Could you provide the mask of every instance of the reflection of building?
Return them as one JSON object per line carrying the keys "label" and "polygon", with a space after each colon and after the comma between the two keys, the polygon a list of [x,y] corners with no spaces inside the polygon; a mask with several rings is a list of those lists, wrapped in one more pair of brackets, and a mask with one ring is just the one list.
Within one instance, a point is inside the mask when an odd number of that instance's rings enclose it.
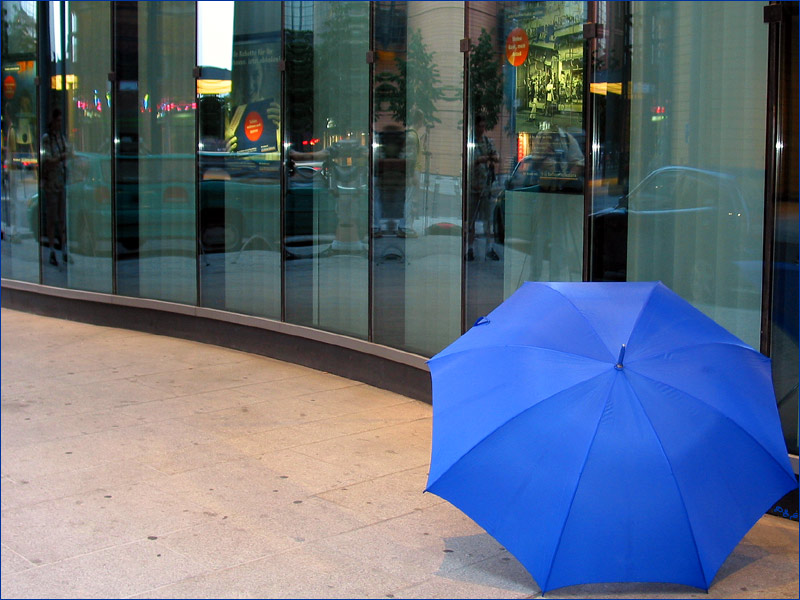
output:
{"label": "reflection of building", "polygon": [[[17,79],[16,99],[3,94],[3,152],[20,93],[29,84],[37,137],[54,105],[64,108],[69,138],[89,175],[68,184],[68,233],[74,263],[55,271],[37,255],[42,209],[33,168],[16,180],[4,177],[3,227],[20,235],[3,239],[3,304],[63,296],[63,310],[87,319],[94,301],[111,307],[127,303],[155,316],[163,330],[214,340],[241,335],[241,323],[270,339],[249,348],[315,364],[424,398],[429,393],[424,361],[530,277],[591,280],[660,277],[747,342],[772,355],[788,447],[797,449],[796,303],[787,273],[796,267],[797,176],[796,88],[782,87],[780,67],[792,74],[797,52],[769,44],[796,42],[796,27],[763,24],[763,7],[751,3],[411,2],[218,3],[240,15],[226,33],[201,39],[196,32],[197,6],[192,2],[120,3],[71,1],[46,4],[4,3],[9,34],[3,41],[3,75],[30,64],[29,81]],[[495,58],[477,66],[499,81],[497,125],[488,133],[499,156],[491,185],[492,215],[477,241],[498,240],[498,260],[465,261],[464,201],[469,196],[474,117],[466,89],[476,77],[464,55],[486,30]],[[198,44],[220,44],[229,62],[253,56],[275,105],[262,121],[275,119],[275,150],[227,145],[226,122],[238,105],[259,101],[237,77],[234,64],[197,64]],[[381,132],[389,129],[409,135],[413,107],[426,112],[422,161],[393,164],[392,198],[395,220],[407,215],[413,234],[368,235],[380,190]],[[581,172],[522,172],[535,158],[534,138],[547,131],[565,138]],[[515,67],[505,59],[506,35],[519,26],[530,40],[526,61]],[[428,70],[408,60],[412,38],[439,75],[434,87]],[[402,115],[378,103],[389,81]],[[778,4],[778,16],[796,24],[793,5]],[[357,150],[350,157],[330,151],[341,139]],[[768,128],[763,115],[783,110],[787,117]],[[357,168],[360,177],[345,182],[341,168]],[[741,210],[720,210],[734,195]],[[568,151],[555,145],[551,165]]]}

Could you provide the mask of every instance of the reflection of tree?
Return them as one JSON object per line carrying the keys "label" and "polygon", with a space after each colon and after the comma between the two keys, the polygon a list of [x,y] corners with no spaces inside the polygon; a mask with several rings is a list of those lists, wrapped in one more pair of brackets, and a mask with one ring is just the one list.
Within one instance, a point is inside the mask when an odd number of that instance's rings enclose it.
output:
{"label": "reflection of tree", "polygon": [[395,121],[405,123],[408,113],[408,100],[422,112],[425,125],[429,128],[442,121],[435,116],[438,101],[444,98],[438,67],[434,61],[434,52],[428,52],[420,30],[416,29],[411,32],[409,37],[407,59],[400,55],[395,56],[396,72],[386,72],[376,75],[375,99],[378,113],[386,103]]}
{"label": "reflection of tree", "polygon": [[[36,19],[21,8],[18,2],[3,2],[2,14],[3,31],[2,40],[2,53],[4,57],[22,54],[36,54]],[[11,7],[16,9],[12,15]]]}
{"label": "reflection of tree", "polygon": [[364,115],[368,114],[367,94],[368,84],[368,71],[365,58],[369,45],[369,3],[356,1],[318,3],[321,10],[327,9],[328,14],[319,30],[314,76],[314,80],[319,86],[318,99],[324,99],[324,115],[327,119],[329,132],[345,136],[349,132],[364,132],[367,124],[364,120]]}
{"label": "reflection of tree", "polygon": [[291,129],[290,139],[307,139],[313,136],[313,91],[314,71],[313,58],[314,54],[313,43],[313,31],[306,31],[286,30],[285,52],[287,64],[286,77],[287,111],[288,119]]}
{"label": "reflection of tree", "polygon": [[470,93],[470,106],[474,115],[482,115],[485,119],[487,131],[493,129],[498,122],[503,94],[503,80],[490,34],[483,28],[476,45],[472,43],[469,61]]}

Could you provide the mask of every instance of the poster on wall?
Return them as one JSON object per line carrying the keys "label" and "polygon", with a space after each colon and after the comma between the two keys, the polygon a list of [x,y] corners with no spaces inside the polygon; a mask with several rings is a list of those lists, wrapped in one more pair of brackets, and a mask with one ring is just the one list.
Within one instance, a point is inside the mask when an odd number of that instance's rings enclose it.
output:
{"label": "poster on wall", "polygon": [[515,104],[517,111],[516,120],[518,130],[532,132],[553,127],[568,129],[582,126],[584,61],[583,50],[583,29],[586,2],[531,2],[509,9],[506,14],[506,27],[508,34],[506,41],[506,51],[509,63],[516,69]]}
{"label": "poster on wall", "polygon": [[228,138],[231,134],[236,136],[236,152],[262,153],[278,151],[277,138],[279,111],[279,79],[274,76],[280,56],[280,42],[279,33],[274,33],[234,35],[233,44],[232,79],[232,94],[233,104],[231,117],[228,126]]}

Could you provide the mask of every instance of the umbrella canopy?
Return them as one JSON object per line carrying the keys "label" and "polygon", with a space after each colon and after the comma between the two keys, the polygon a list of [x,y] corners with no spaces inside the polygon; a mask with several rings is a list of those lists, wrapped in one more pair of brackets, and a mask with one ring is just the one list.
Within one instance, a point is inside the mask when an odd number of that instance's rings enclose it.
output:
{"label": "umbrella canopy", "polygon": [[429,361],[433,385],[433,426],[432,455],[427,490],[451,502],[485,529],[519,559],[544,591],[573,584],[628,581],[681,583],[708,590],[717,571],[740,540],[772,504],[797,485],[781,433],[768,360],[660,283],[528,283],[460,338]]}

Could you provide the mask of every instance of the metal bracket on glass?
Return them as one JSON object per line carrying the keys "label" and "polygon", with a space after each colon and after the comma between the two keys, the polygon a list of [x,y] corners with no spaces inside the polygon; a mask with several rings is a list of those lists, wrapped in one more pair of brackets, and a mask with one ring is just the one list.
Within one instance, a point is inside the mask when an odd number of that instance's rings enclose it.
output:
{"label": "metal bracket on glass", "polygon": [[604,28],[603,24],[599,23],[585,23],[583,26],[583,35],[584,39],[604,38]]}
{"label": "metal bracket on glass", "polygon": [[108,73],[108,81],[113,83],[114,82],[116,81],[116,73],[112,71]]}
{"label": "metal bracket on glass", "polygon": [[194,79],[200,79],[202,75],[200,66],[195,66],[193,69],[193,75]]}
{"label": "metal bracket on glass", "polygon": [[783,8],[783,2],[778,4],[772,4],[764,6],[764,23],[779,23],[783,22],[785,14]]}
{"label": "metal bracket on glass", "polygon": [[375,52],[373,51],[367,51],[366,54],[366,63],[369,64],[373,64],[375,61]]}
{"label": "metal bracket on glass", "polygon": [[470,51],[471,43],[471,42],[470,38],[465,38],[460,40],[460,52],[465,53]]}

